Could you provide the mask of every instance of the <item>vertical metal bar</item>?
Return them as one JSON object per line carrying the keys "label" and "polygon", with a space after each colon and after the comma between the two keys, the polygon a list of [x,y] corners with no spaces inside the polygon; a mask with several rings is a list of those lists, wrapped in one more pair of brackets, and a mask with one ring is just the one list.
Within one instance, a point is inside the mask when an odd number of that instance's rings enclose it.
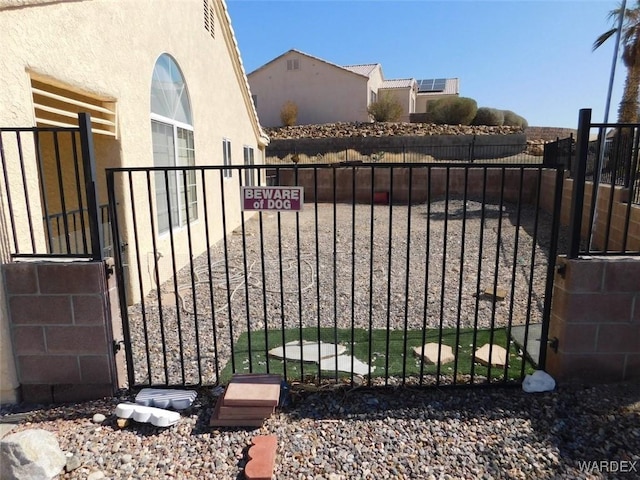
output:
{"label": "vertical metal bar", "polygon": [[611,224],[613,212],[615,189],[618,182],[617,180],[620,159],[624,154],[623,128],[618,128],[617,136],[618,138],[617,152],[615,156],[614,166],[611,178],[609,197],[607,212],[605,234],[605,238],[603,246],[603,252],[610,252],[609,248],[609,244],[611,229]]}
{"label": "vertical metal bar", "polygon": [[[136,209],[136,203],[134,195],[134,189],[131,171],[127,172],[129,191],[129,198],[131,209],[134,245],[136,260],[136,270],[138,275],[138,279],[140,298],[140,305],[143,325],[145,356],[146,356],[149,385],[152,385],[152,371],[150,355],[150,348],[148,330],[144,287],[142,275],[141,252],[138,231],[138,221]],[[136,370],[136,368],[132,363],[131,369]]]}
{"label": "vertical metal bar", "polygon": [[[338,357],[338,343],[339,345],[338,332],[337,285],[337,204],[336,179],[336,168],[334,167],[332,171],[333,210],[333,280],[333,317],[334,321],[333,330],[334,347],[335,357]],[[336,359],[335,374],[335,381],[338,382],[338,365]]]}
{"label": "vertical metal bar", "polygon": [[229,330],[230,349],[232,373],[236,373],[235,361],[234,342],[233,316],[232,313],[232,299],[230,281],[228,250],[227,225],[226,218],[226,211],[225,190],[224,186],[225,182],[224,173],[226,169],[218,170],[219,175],[221,202],[221,210],[223,230],[224,259],[225,269],[225,275],[227,303],[227,307]]}
{"label": "vertical metal bar", "polygon": [[541,332],[539,357],[538,368],[544,370],[546,366],[547,343],[551,313],[554,277],[556,261],[560,224],[561,207],[564,176],[564,168],[556,167],[556,180],[554,196],[554,205],[552,219],[551,233],[546,275],[545,294],[543,309],[543,316]]}
{"label": "vertical metal bar", "polygon": [[[4,181],[7,198],[7,204],[10,215],[9,215],[15,252],[20,254],[14,215],[12,214],[14,211],[12,201],[10,183],[8,177],[7,166],[7,162],[4,149],[2,134],[0,130],[0,159],[2,163]],[[21,156],[22,155],[21,148],[17,147]],[[33,238],[33,228],[31,226],[30,230]],[[19,132],[15,132],[18,139],[19,139]],[[33,250],[35,254],[35,244],[33,244]],[[23,180],[23,185],[26,185]],[[29,219],[30,221],[30,215],[28,215]],[[28,199],[27,204],[28,206]]]}
{"label": "vertical metal bar", "polygon": [[96,184],[96,165],[94,153],[93,137],[91,131],[91,116],[87,113],[79,113],[78,117],[80,132],[81,149],[83,160],[83,169],[84,173],[89,227],[91,237],[92,255],[93,260],[103,260],[103,241],[98,223],[98,204]]}
{"label": "vertical metal bar", "polygon": [[389,169],[389,196],[388,200],[389,214],[388,243],[388,266],[387,283],[386,328],[385,357],[385,386],[388,386],[389,376],[389,364],[390,342],[390,331],[391,287],[391,280],[393,245],[393,232],[392,228],[393,222],[393,190],[394,170],[392,166]]}
{"label": "vertical metal bar", "polygon": [[[321,348],[320,344],[321,336],[321,308],[320,285],[320,274],[319,251],[319,229],[318,206],[319,202],[318,191],[318,181],[317,176],[318,172],[318,168],[313,166],[315,204],[314,213],[315,239],[315,252],[316,260],[315,264],[316,276],[316,294],[317,326],[318,354],[321,358]],[[320,384],[322,376],[320,362],[318,362],[318,379],[317,383]]]}
{"label": "vertical metal bar", "polygon": [[487,371],[487,383],[491,383],[491,370],[492,364],[491,360],[492,356],[495,332],[496,296],[497,291],[500,262],[500,251],[502,247],[502,222],[504,202],[504,189],[506,172],[504,166],[501,170],[500,195],[499,200],[498,225],[496,243],[496,251],[494,267],[493,292],[493,299],[491,312],[489,359]]}
{"label": "vertical metal bar", "polygon": [[217,341],[216,314],[215,302],[212,275],[212,267],[210,247],[211,247],[211,241],[209,231],[209,214],[205,173],[205,169],[200,169],[203,199],[204,224],[206,245],[207,261],[207,270],[209,289],[209,302],[211,306],[211,317],[212,333],[215,359],[214,362],[216,380],[215,383],[219,384],[220,377],[219,366],[219,358]]}
{"label": "vertical metal bar", "polygon": [[[249,301],[249,285],[250,271],[247,262],[246,235],[245,216],[244,210],[241,209],[240,213],[242,237],[242,261],[244,280],[246,321],[247,329],[247,337],[249,368],[249,372],[253,372],[253,354],[251,332],[250,299]],[[242,170],[238,169],[238,175],[239,179],[238,184],[239,185],[238,198],[242,198],[242,190],[244,173],[248,170]]]}
{"label": "vertical metal bar", "polygon": [[372,336],[373,328],[373,308],[374,256],[374,228],[375,218],[374,214],[375,204],[374,200],[375,172],[375,168],[372,164],[370,167],[370,220],[369,251],[369,312],[368,343],[368,386],[371,386],[372,361],[373,347],[373,340]]}
{"label": "vertical metal bar", "polygon": [[448,221],[449,213],[450,187],[450,167],[446,167],[445,186],[445,194],[444,217],[443,234],[442,257],[442,264],[440,306],[440,316],[438,338],[438,361],[436,371],[436,385],[440,385],[442,343],[443,333],[444,311],[445,298],[446,280],[447,250]]}
{"label": "vertical metal bar", "polygon": [[[281,213],[279,210],[276,214],[277,218],[278,246],[279,275],[280,289],[280,303],[281,325],[281,334],[283,349],[283,370],[284,380],[288,382],[287,367],[287,361],[285,343],[286,345],[286,320],[285,311],[284,288],[283,266],[282,245],[282,230]],[[278,166],[278,176],[279,178],[280,169]]]}
{"label": "vertical metal bar", "polygon": [[409,286],[410,276],[411,229],[412,198],[413,178],[413,167],[409,166],[409,177],[407,215],[407,246],[405,270],[405,288],[404,311],[403,342],[403,357],[402,380],[402,385],[404,386],[406,382],[407,345],[408,335]]}
{"label": "vertical metal bar", "polygon": [[[182,320],[180,311],[181,301],[179,294],[178,273],[176,258],[175,243],[173,228],[171,197],[169,185],[169,170],[164,169],[165,190],[167,194],[168,220],[169,226],[169,233],[171,260],[175,302],[176,308],[176,318],[178,330],[178,335],[180,359],[181,384],[185,386],[186,382],[184,359],[184,347],[182,331]],[[174,175],[175,182],[176,194],[178,189],[177,180]],[[174,170],[171,170],[176,177],[178,173]]]}
{"label": "vertical metal bar", "polygon": [[626,208],[625,221],[623,232],[623,239],[622,252],[627,253],[627,244],[628,240],[631,215],[631,206],[634,200],[634,189],[636,184],[639,164],[640,140],[640,128],[636,128],[635,134],[632,130],[632,138],[635,138],[632,152],[632,156],[630,160],[631,169],[629,175],[628,196]]}
{"label": "vertical metal bar", "polygon": [[[115,271],[117,280],[118,294],[121,318],[123,326],[123,335],[125,343],[125,355],[127,366],[128,387],[132,388],[135,384],[134,365],[132,351],[132,345],[128,313],[128,304],[124,279],[122,252],[117,247],[114,251],[114,258],[116,267]],[[117,214],[114,173],[111,169],[107,169],[106,174],[107,191],[112,220],[111,225],[114,238],[120,238],[119,218]]]}
{"label": "vertical metal bar", "polygon": [[198,372],[198,385],[202,385],[202,359],[200,345],[197,293],[195,280],[196,272],[194,266],[194,258],[192,237],[188,190],[187,181],[187,176],[188,172],[193,172],[195,184],[195,170],[185,169],[182,170],[182,174],[186,219],[186,224],[189,259],[189,264],[191,272],[190,276],[191,280],[191,288],[193,299],[193,309],[194,327]]}
{"label": "vertical metal bar", "polygon": [[[535,207],[534,223],[532,237],[532,245],[530,261],[528,285],[525,331],[523,343],[525,347],[528,343],[532,301],[533,299],[534,274],[536,262],[536,246],[538,243],[538,234],[540,211],[539,205],[540,205],[542,185],[542,176],[538,175],[536,190],[536,197],[534,203]],[[523,361],[521,368],[521,378],[524,378],[525,366],[526,361]],[[553,259],[549,259],[549,263],[553,263]]]}
{"label": "vertical metal bar", "polygon": [[[599,198],[600,186],[603,179],[603,175],[600,168],[594,172],[592,184],[592,189],[591,202],[589,206],[589,219],[586,238],[589,239],[587,251],[588,253],[592,248],[592,241],[594,232],[597,228],[597,222],[593,220],[598,218],[597,204],[599,203]],[[600,128],[598,132],[596,147],[596,158],[600,159],[602,157],[604,149],[606,132],[606,128]]]}
{"label": "vertical metal bar", "polygon": [[[165,384],[169,384],[168,362],[164,318],[158,261],[160,256],[157,246],[157,231],[155,222],[156,214],[153,207],[153,199],[152,195],[153,189],[151,185],[150,171],[146,170],[147,198],[150,212],[149,216],[153,255],[154,269],[154,279],[156,287],[160,332],[161,338],[163,357],[163,367],[165,379]],[[114,234],[114,250],[120,252],[120,236],[115,236],[115,230],[113,230]],[[163,172],[157,172],[155,178],[157,179]],[[115,205],[112,209],[112,219],[115,212]],[[114,205],[110,200],[110,206]],[[149,345],[144,348],[148,349]]]}
{"label": "vertical metal bar", "polygon": [[[23,191],[25,198],[25,204],[30,235],[31,244],[33,253],[36,253],[35,239],[32,214],[30,202],[29,189],[27,186],[26,174],[25,170],[24,155],[22,145],[22,139],[20,132],[16,132],[16,140],[19,158],[22,181]],[[15,229],[14,218],[11,219],[13,229]]]}
{"label": "vertical metal bar", "polygon": [[[518,195],[516,209],[516,219],[512,260],[511,283],[509,306],[508,323],[506,333],[506,355],[503,378],[503,384],[508,381],[510,364],[509,363],[511,344],[511,335],[515,298],[515,288],[517,280],[518,255],[522,205],[524,181],[524,167],[519,167],[519,174]],[[526,354],[526,347],[525,345],[522,360],[524,363]],[[537,175],[542,175],[542,169],[537,169]],[[535,249],[535,244],[531,246]]]}
{"label": "vertical metal bar", "polygon": [[[260,251],[261,275],[263,308],[264,328],[265,355],[266,367],[266,372],[270,374],[270,356],[268,355],[269,347],[268,315],[266,281],[265,262],[264,235],[263,212],[259,210],[258,214],[259,224]],[[261,186],[262,175],[258,175],[258,186]]]}
{"label": "vertical metal bar", "polygon": [[355,270],[355,257],[356,253],[355,246],[356,216],[356,167],[351,167],[352,177],[352,183],[351,187],[352,195],[351,237],[351,318],[351,342],[350,346],[351,358],[351,367],[350,378],[351,386],[354,386],[354,362],[355,354],[354,350],[355,338]]}
{"label": "vertical metal bar", "polygon": [[[66,247],[66,253],[71,255],[71,248],[69,234],[69,228],[67,214],[65,193],[63,180],[59,144],[58,135],[58,131],[53,131],[54,154],[57,174],[58,182],[58,192],[60,196],[61,208],[62,212],[61,213],[64,234],[61,236],[59,228],[57,232],[60,238],[60,242],[62,243],[62,238],[64,235],[64,239]],[[61,249],[61,254],[62,253],[62,246]]]}
{"label": "vertical metal bar", "polygon": [[459,282],[457,306],[457,319],[456,323],[454,373],[453,384],[457,385],[458,364],[460,337],[461,310],[464,276],[465,244],[466,238],[467,197],[468,187],[469,166],[464,166],[464,181],[463,204],[463,209],[461,230],[460,239],[460,261],[458,281]]}
{"label": "vertical metal bar", "polygon": [[[479,252],[478,259],[475,304],[474,321],[472,347],[472,355],[474,355],[477,347],[477,337],[479,317],[479,304],[481,288],[482,272],[482,264],[484,241],[484,235],[486,208],[487,180],[488,169],[484,165],[483,171],[482,196],[480,226],[479,230],[480,234],[479,243]],[[471,361],[470,383],[474,385],[475,371],[475,362]]]}
{"label": "vertical metal bar", "polygon": [[[298,298],[299,335],[300,346],[303,344],[302,298],[301,275],[301,266],[300,243],[300,227],[299,212],[295,211],[296,235],[296,246],[297,268]],[[302,357],[300,363],[300,380],[304,382],[304,359]],[[299,185],[298,171],[297,164],[294,168],[294,185]]]}
{"label": "vertical metal bar", "polygon": [[[580,246],[585,183],[587,157],[588,153],[589,134],[591,121],[591,109],[581,109],[579,115],[579,121],[576,146],[576,170],[573,185],[569,226],[570,232],[570,240],[568,254],[568,258],[577,258],[580,251]],[[596,190],[592,196],[592,202],[595,203]]]}
{"label": "vertical metal bar", "polygon": [[[37,128],[34,132],[34,145],[39,175],[39,179],[42,205],[44,212],[47,242],[49,253],[54,251],[52,235],[52,228],[48,205],[48,196],[45,179],[45,175],[41,147],[41,142],[39,130]],[[35,243],[33,253],[37,253],[35,249]],[[27,182],[26,181],[23,175],[23,182]],[[26,191],[26,183],[24,183]]]}
{"label": "vertical metal bar", "polygon": [[431,203],[431,196],[432,190],[431,186],[432,180],[432,167],[428,166],[427,169],[427,201],[426,224],[425,255],[425,272],[424,295],[423,313],[422,336],[420,362],[420,377],[419,384],[423,386],[424,367],[425,361],[424,357],[426,340],[428,309],[428,304],[429,290],[428,285],[429,281],[430,247]]}
{"label": "vertical metal bar", "polygon": [[[70,134],[72,145],[72,152],[74,171],[76,183],[76,193],[78,200],[80,215],[80,228],[83,248],[81,253],[87,254],[88,252],[87,240],[85,230],[84,210],[84,206],[79,169],[79,163],[76,137],[75,132],[71,132]],[[77,231],[75,223],[75,217],[74,220],[74,231]]]}

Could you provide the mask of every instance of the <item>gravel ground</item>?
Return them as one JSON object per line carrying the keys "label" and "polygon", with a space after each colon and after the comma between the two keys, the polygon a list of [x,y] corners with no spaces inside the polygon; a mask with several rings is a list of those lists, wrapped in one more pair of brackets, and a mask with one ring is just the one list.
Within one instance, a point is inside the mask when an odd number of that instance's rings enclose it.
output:
{"label": "gravel ground", "polygon": [[[640,383],[592,387],[560,386],[554,393],[528,394],[513,388],[469,389],[366,389],[322,391],[299,391],[293,386],[290,405],[273,416],[259,429],[212,429],[207,425],[216,399],[208,389],[201,391],[194,405],[184,412],[178,424],[166,429],[134,423],[122,430],[117,428],[113,414],[116,403],[134,396],[124,393],[118,398],[55,407],[28,409],[26,414],[16,416],[15,412],[26,411],[21,405],[0,411],[2,422],[23,418],[13,431],[31,428],[41,428],[55,433],[62,449],[77,460],[77,469],[61,474],[60,479],[125,479],[188,478],[221,480],[242,478],[247,448],[253,435],[276,434],[279,440],[275,471],[276,479],[494,479],[592,479],[639,478],[640,470]],[[613,473],[596,469],[585,471],[584,462],[610,461],[608,469],[627,469],[625,473]],[[101,425],[91,422],[95,412],[108,417]]]}
{"label": "gravel ground", "polygon": [[[400,328],[476,327],[485,328],[541,322],[549,244],[549,216],[526,205],[480,203],[475,200],[452,199],[411,206],[330,205],[308,206],[299,215],[266,213],[252,218],[227,239],[226,249],[223,241],[201,256],[178,273],[178,303],[173,279],[162,286],[162,323],[155,290],[146,298],[143,317],[141,304],[129,308],[136,382],[147,383],[149,374],[145,347],[148,343],[152,382],[165,383],[163,358],[167,358],[168,383],[182,383],[181,357],[184,361],[186,383],[198,383],[200,366],[203,384],[216,384],[215,360],[222,369],[230,357],[230,346],[244,330],[262,331],[267,328],[324,327]],[[497,302],[478,293],[495,285],[506,290],[506,300]]]}

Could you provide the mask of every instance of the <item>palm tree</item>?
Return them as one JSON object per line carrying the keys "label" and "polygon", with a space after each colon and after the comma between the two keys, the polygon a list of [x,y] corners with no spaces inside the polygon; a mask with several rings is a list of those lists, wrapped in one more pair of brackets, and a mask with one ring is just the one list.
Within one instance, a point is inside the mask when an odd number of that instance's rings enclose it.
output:
{"label": "palm tree", "polygon": [[[639,122],[640,72],[640,0],[636,0],[634,8],[623,9],[622,5],[610,12],[608,18],[612,20],[617,24],[623,14],[623,22],[620,46],[622,50],[621,58],[627,69],[627,73],[623,93],[618,112],[618,122],[623,123],[635,123]],[[597,49],[616,33],[617,28],[613,28],[598,37],[593,45],[593,50]]]}

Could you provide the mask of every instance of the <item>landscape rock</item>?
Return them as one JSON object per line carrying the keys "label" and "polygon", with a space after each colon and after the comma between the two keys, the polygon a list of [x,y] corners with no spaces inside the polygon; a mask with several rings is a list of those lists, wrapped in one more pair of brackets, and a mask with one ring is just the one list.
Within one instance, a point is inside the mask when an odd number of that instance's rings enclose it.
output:
{"label": "landscape rock", "polygon": [[419,123],[383,122],[362,123],[358,122],[339,122],[334,123],[311,125],[298,125],[294,126],[264,129],[271,139],[321,138],[362,137],[409,136],[452,135],[502,135],[522,132],[522,128],[507,126],[477,126],[455,125],[443,125]]}
{"label": "landscape rock", "polygon": [[99,424],[105,421],[106,418],[105,415],[98,413],[97,413],[93,415],[92,419],[93,423],[95,423]]}
{"label": "landscape rock", "polygon": [[68,460],[62,451],[54,434],[40,429],[30,429],[8,435],[0,441],[0,478],[8,480],[49,480],[61,473]]}
{"label": "landscape rock", "polygon": [[75,455],[71,455],[71,456],[67,458],[65,468],[66,472],[70,472],[74,470],[75,470],[81,466],[81,461],[79,457]]}
{"label": "landscape rock", "polygon": [[555,389],[556,383],[554,379],[543,370],[536,370],[533,374],[527,375],[522,382],[523,391],[530,393],[534,393],[552,391]]}

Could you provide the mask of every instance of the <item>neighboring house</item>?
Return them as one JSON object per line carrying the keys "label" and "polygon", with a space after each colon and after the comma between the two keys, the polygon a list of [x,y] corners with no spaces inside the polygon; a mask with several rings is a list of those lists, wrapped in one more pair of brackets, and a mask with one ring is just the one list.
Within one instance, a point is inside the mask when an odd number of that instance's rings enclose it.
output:
{"label": "neighboring house", "polygon": [[459,79],[443,79],[442,89],[440,79],[434,81],[409,79],[384,80],[381,64],[368,64],[340,66],[297,50],[292,49],[265,64],[248,75],[254,102],[263,126],[272,127],[281,126],[280,111],[287,101],[293,101],[298,107],[297,124],[317,124],[337,122],[368,122],[372,120],[368,112],[369,105],[388,93],[402,105],[403,112],[400,120],[408,122],[412,113],[426,112],[428,103],[433,99],[451,95],[458,95]]}
{"label": "neighboring house", "polygon": [[[224,0],[143,0],[129,1],[91,0],[61,1],[39,0],[0,0],[0,30],[2,34],[2,54],[0,58],[0,127],[77,126],[77,112],[91,113],[99,203],[106,204],[105,167],[115,167],[222,164],[228,161],[241,165],[250,157],[250,162],[262,163],[268,141],[259,124]],[[150,190],[155,204],[155,232],[147,227],[140,229],[141,252],[152,252],[151,238],[155,237],[160,252],[169,245],[168,231],[172,230],[176,249],[187,252],[185,226],[187,208],[192,223],[202,218],[202,181],[195,175],[187,175],[188,203],[178,195],[181,179],[176,174],[169,177],[168,192],[164,182],[152,181],[149,189],[146,184],[138,184],[143,194]],[[16,384],[2,279],[0,279],[0,403],[13,401]],[[50,215],[60,208],[60,197],[40,188],[32,144],[30,155],[23,159],[29,175],[29,200],[36,219],[46,200]],[[43,159],[42,184],[63,185],[73,180],[72,169],[65,158],[70,146],[60,145],[62,174],[56,174],[51,146],[37,145]],[[239,174],[225,175],[225,197],[231,207],[227,219],[227,229],[234,229],[240,222],[238,187]],[[12,246],[5,196],[0,201],[3,214],[0,220],[0,262],[9,262]],[[18,235],[27,234],[33,229],[37,245],[45,245],[42,221],[30,227],[18,225]],[[149,257],[135,259],[131,248],[124,252],[130,265],[140,260],[142,268],[149,270]],[[18,161],[7,135],[5,142],[7,161]],[[194,239],[195,254],[206,250],[203,234]],[[211,233],[212,242],[222,238],[222,225],[216,222]],[[124,197],[117,202],[124,213],[132,208],[130,198]],[[168,195],[174,200],[175,211],[170,225],[167,204]],[[122,241],[127,242],[133,226],[126,224]],[[178,261],[181,267],[189,260],[186,252]],[[211,182],[205,188],[219,190],[219,183]],[[14,211],[14,216],[26,224],[26,219]],[[73,210],[76,205],[66,203],[65,211]],[[153,287],[146,278],[145,290]]]}

